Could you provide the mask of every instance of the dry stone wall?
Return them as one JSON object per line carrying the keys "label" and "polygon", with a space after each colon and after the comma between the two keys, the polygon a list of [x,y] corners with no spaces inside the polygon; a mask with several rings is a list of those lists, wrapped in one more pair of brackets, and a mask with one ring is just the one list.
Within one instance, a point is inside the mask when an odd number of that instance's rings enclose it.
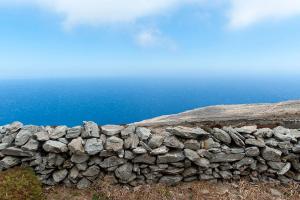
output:
{"label": "dry stone wall", "polygon": [[279,181],[285,183],[296,181],[300,181],[300,131],[296,129],[288,129],[280,126],[272,129],[268,128],[259,128],[255,126],[211,128],[187,127],[180,126],[155,128],[136,127],[132,125],[123,126],[115,125],[99,126],[95,123],[89,121],[80,126],[70,128],[66,126],[46,127],[27,125],[17,122],[0,127],[0,171],[17,166],[27,166],[32,167],[38,176],[45,185],[63,184],[83,188],[90,186],[92,182],[106,175],[113,175],[116,182],[134,186],[147,183],[162,183],[172,185],[182,181],[233,179],[237,180],[244,176],[256,181]]}

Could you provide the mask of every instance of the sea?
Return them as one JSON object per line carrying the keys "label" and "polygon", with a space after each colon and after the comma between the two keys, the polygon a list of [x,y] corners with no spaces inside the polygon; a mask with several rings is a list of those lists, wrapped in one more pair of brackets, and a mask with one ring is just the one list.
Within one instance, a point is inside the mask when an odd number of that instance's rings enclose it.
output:
{"label": "sea", "polygon": [[73,126],[82,124],[82,121],[92,120],[102,125],[109,124],[125,124],[139,121],[157,116],[178,113],[184,111],[201,107],[219,104],[230,104],[267,103],[300,99],[300,78],[296,76],[256,77],[257,76],[245,77],[234,76],[230,77],[168,78],[88,78],[32,79],[4,79],[0,80],[0,126],[15,121],[20,121],[25,124],[44,125],[64,125]]}

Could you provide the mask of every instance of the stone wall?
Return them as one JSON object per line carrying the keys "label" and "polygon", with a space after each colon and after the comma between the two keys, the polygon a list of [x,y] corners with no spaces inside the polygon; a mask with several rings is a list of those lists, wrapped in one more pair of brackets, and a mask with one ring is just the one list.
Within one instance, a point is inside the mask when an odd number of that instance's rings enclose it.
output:
{"label": "stone wall", "polygon": [[20,165],[32,167],[43,183],[47,185],[53,185],[61,183],[69,186],[74,185],[80,188],[88,187],[94,180],[99,179],[106,175],[113,175],[117,182],[134,186],[146,183],[163,183],[171,185],[184,181],[227,179],[237,180],[244,176],[253,180],[280,181],[284,183],[300,180],[300,131],[295,129],[288,129],[283,127],[269,128],[258,128],[254,126],[248,126],[237,128],[230,127],[214,128],[186,127],[181,126],[153,128],[136,127],[132,125],[125,126],[109,125],[100,127],[93,122],[84,122],[83,125],[70,128],[63,126],[52,127],[26,126],[19,122],[14,123],[0,127],[0,171]]}

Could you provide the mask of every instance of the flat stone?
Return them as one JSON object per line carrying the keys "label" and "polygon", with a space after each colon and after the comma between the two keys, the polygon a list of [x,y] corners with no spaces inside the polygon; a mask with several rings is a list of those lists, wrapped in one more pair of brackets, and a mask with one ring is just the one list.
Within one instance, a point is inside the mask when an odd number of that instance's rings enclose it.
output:
{"label": "flat stone", "polygon": [[256,130],[257,132],[257,126],[255,125],[253,126],[244,126],[240,128],[235,128],[236,131],[240,133],[251,134],[255,132]]}
{"label": "flat stone", "polygon": [[275,139],[273,138],[268,138],[270,139],[266,139],[265,142],[266,145],[272,147],[277,147],[279,142]]}
{"label": "flat stone", "polygon": [[211,138],[208,138],[208,139],[201,141],[201,144],[200,145],[202,149],[208,149],[219,148],[221,147],[220,143],[216,142]]}
{"label": "flat stone", "polygon": [[83,138],[99,138],[100,136],[100,131],[98,126],[95,122],[89,121],[84,121],[83,124],[82,137]]}
{"label": "flat stone", "polygon": [[121,131],[121,137],[124,139],[128,138],[131,134],[135,134],[136,127],[133,125],[129,125],[129,126],[122,130]]}
{"label": "flat stone", "polygon": [[83,176],[90,177],[98,176],[100,172],[100,168],[98,166],[92,165],[94,166],[89,167],[86,171],[82,173]]}
{"label": "flat stone", "polygon": [[62,169],[62,170],[57,171],[52,174],[53,180],[57,183],[58,183],[64,180],[68,174],[68,171],[66,169]]}
{"label": "flat stone", "polygon": [[62,137],[66,135],[67,127],[68,126],[57,126],[49,135],[50,139],[57,139]]}
{"label": "flat stone", "polygon": [[68,145],[69,150],[74,154],[84,154],[85,152],[84,147],[83,149],[83,144],[84,142],[82,138],[80,137],[77,138],[72,140]]}
{"label": "flat stone", "polygon": [[187,157],[189,160],[194,161],[200,158],[200,157],[197,152],[190,149],[184,149],[184,153],[185,157]]}
{"label": "flat stone", "polygon": [[134,163],[142,163],[152,165],[150,164],[155,164],[156,158],[157,157],[151,156],[148,154],[143,154],[138,156],[137,156],[131,161]]}
{"label": "flat stone", "polygon": [[147,140],[151,135],[151,130],[143,127],[140,127],[136,128],[136,133],[141,140]]}
{"label": "flat stone", "polygon": [[61,142],[57,141],[50,140],[46,142],[45,142],[43,146],[43,149],[47,152],[59,153],[63,152],[67,152],[68,150],[68,149],[67,145]]}
{"label": "flat stone", "polygon": [[137,135],[133,133],[131,133],[128,138],[127,137],[124,141],[124,148],[127,149],[132,149],[137,148],[137,147],[139,143],[139,139]]}
{"label": "flat stone", "polygon": [[18,146],[23,146],[30,138],[33,134],[33,133],[28,130],[20,130],[18,134],[16,136],[15,141],[15,145]]}
{"label": "flat stone", "polygon": [[268,161],[267,164],[273,169],[277,171],[281,170],[286,164],[287,163],[281,162]]}
{"label": "flat stone", "polygon": [[124,164],[126,162],[123,158],[119,158],[115,156],[111,156],[113,157],[109,157],[103,160],[104,161],[100,163],[100,167],[103,168],[108,168],[118,166]]}
{"label": "flat stone", "polygon": [[191,139],[190,140],[186,140],[184,143],[184,148],[194,150],[199,150],[201,146],[199,142],[197,140]]}
{"label": "flat stone", "polygon": [[39,142],[38,141],[33,139],[29,139],[29,141],[23,146],[21,148],[26,151],[37,151],[39,146]]}
{"label": "flat stone", "polygon": [[163,144],[166,146],[171,148],[182,149],[184,148],[184,144],[177,139],[176,137],[172,136],[167,136],[164,140]]}
{"label": "flat stone", "polygon": [[260,139],[246,139],[245,142],[245,144],[251,145],[259,147],[265,147],[265,143],[264,140]]}
{"label": "flat stone", "polygon": [[255,161],[252,157],[244,157],[244,158],[234,164],[236,167],[238,169],[244,166],[250,165],[256,162]]}
{"label": "flat stone", "polygon": [[19,158],[10,156],[7,156],[3,158],[0,162],[0,169],[8,169],[13,167],[21,163],[21,160]]}
{"label": "flat stone", "polygon": [[214,128],[212,134],[214,137],[220,141],[225,143],[226,144],[230,144],[231,142],[231,138],[229,134],[223,130],[218,128]]}
{"label": "flat stone", "polygon": [[12,144],[15,139],[15,138],[17,134],[18,133],[13,133],[9,135],[5,135],[2,139],[2,143],[6,143],[10,145],[11,144]]}
{"label": "flat stone", "polygon": [[165,154],[169,152],[169,149],[165,146],[161,146],[161,147],[154,149],[149,153],[152,155],[158,155]]}
{"label": "flat stone", "polygon": [[243,147],[245,146],[245,144],[242,137],[239,134],[236,130],[231,127],[223,127],[223,130],[227,132],[233,140],[236,145]]}
{"label": "flat stone", "polygon": [[157,163],[161,164],[164,163],[172,163],[181,161],[185,159],[185,156],[182,151],[176,151],[174,152],[170,152],[164,155],[159,155],[157,159]]}
{"label": "flat stone", "polygon": [[106,126],[102,126],[101,129],[104,134],[108,136],[111,136],[119,134],[124,128],[123,126],[115,125],[104,125]]}
{"label": "flat stone", "polygon": [[220,171],[219,173],[222,178],[226,180],[234,178],[233,177],[233,176],[231,172],[226,170],[227,171]]}
{"label": "flat stone", "polygon": [[106,150],[112,150],[116,152],[117,152],[123,149],[123,144],[124,144],[123,140],[117,137],[113,136],[109,138],[106,141],[106,146],[105,144]]}
{"label": "flat stone", "polygon": [[94,138],[90,138],[92,139],[87,139],[86,143],[84,147],[86,152],[90,155],[95,155],[99,153],[103,150],[103,147],[102,140]]}
{"label": "flat stone", "polygon": [[138,148],[133,149],[133,153],[138,154],[143,154],[147,153],[147,150],[141,147],[136,147]]}
{"label": "flat stone", "polygon": [[183,177],[178,175],[176,176],[164,176],[160,178],[159,183],[169,185],[175,185],[179,183],[183,178]]}
{"label": "flat stone", "polygon": [[208,138],[210,134],[203,130],[204,129],[198,128],[194,128],[179,126],[175,127],[166,128],[166,131],[170,133],[179,137],[185,138],[188,139],[196,139],[200,140],[202,139],[206,139]]}
{"label": "flat stone", "polygon": [[273,129],[274,133],[274,137],[279,140],[284,141],[297,141],[293,135],[291,134],[290,129],[287,129],[283,127],[279,126],[280,127],[277,127]]}
{"label": "flat stone", "polygon": [[248,149],[247,147],[245,151],[246,155],[246,156],[255,157],[259,155],[260,153],[259,148],[257,147],[248,147]]}
{"label": "flat stone", "polygon": [[36,133],[35,132],[34,136],[37,140],[42,142],[47,141],[50,139],[49,134],[47,131],[41,131]]}
{"label": "flat stone", "polygon": [[263,129],[259,129],[255,132],[252,134],[255,135],[257,137],[265,138],[269,138],[272,137],[273,133],[273,130],[269,128],[261,128]]}
{"label": "flat stone", "polygon": [[25,151],[19,148],[13,147],[9,147],[5,149],[0,152],[4,155],[10,156],[23,157],[30,157],[34,155],[31,152]]}
{"label": "flat stone", "polygon": [[122,183],[127,183],[133,181],[136,177],[135,173],[134,175],[133,172],[133,165],[131,163],[127,163],[125,164],[124,164],[116,169],[115,172],[116,177],[120,179]]}
{"label": "flat stone", "polygon": [[213,154],[211,160],[210,158],[210,162],[214,163],[223,162],[233,162],[238,161],[244,158],[245,157],[245,153],[236,154],[232,154],[216,153],[218,154]]}
{"label": "flat stone", "polygon": [[278,175],[283,175],[287,173],[291,168],[291,163],[287,162],[289,163],[286,163],[284,167],[278,172]]}
{"label": "flat stone", "polygon": [[148,146],[153,149],[156,148],[160,147],[163,143],[165,138],[165,136],[160,135],[156,134],[152,134],[152,135],[148,143]]}
{"label": "flat stone", "polygon": [[90,181],[86,178],[82,178],[77,184],[77,188],[80,189],[84,189],[90,187],[91,183],[91,181]]}
{"label": "flat stone", "polygon": [[86,162],[89,158],[89,156],[85,154],[79,154],[81,155],[77,154],[73,154],[71,158],[71,161],[78,164]]}
{"label": "flat stone", "polygon": [[280,161],[281,159],[282,152],[279,150],[273,148],[267,147],[262,151],[262,156],[265,160],[270,161]]}
{"label": "flat stone", "polygon": [[74,126],[76,127],[69,128],[67,131],[67,133],[65,137],[68,139],[71,139],[76,138],[80,136],[82,132],[82,127],[80,126]]}
{"label": "flat stone", "polygon": [[16,121],[12,123],[7,125],[4,127],[7,131],[7,132],[12,133],[14,133],[21,129],[23,126],[24,125],[20,122]]}

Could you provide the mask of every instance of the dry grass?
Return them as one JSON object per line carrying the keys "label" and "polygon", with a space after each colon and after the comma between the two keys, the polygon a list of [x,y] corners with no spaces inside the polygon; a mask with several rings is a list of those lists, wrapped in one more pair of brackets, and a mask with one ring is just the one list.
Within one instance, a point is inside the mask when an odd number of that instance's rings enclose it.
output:
{"label": "dry grass", "polygon": [[[122,199],[129,200],[271,200],[275,199],[286,200],[300,200],[300,188],[298,184],[282,185],[267,183],[252,183],[247,181],[215,183],[205,182],[200,182],[184,183],[180,184],[175,187],[169,187],[157,184],[155,185],[147,185],[139,186],[134,188],[125,186],[115,185],[110,182],[107,176],[104,181],[100,181],[90,188],[84,190],[80,190],[72,188],[66,188],[61,186],[45,188],[45,192],[48,200],[124,200]],[[282,194],[279,196],[271,193],[272,188],[278,191]]]}

